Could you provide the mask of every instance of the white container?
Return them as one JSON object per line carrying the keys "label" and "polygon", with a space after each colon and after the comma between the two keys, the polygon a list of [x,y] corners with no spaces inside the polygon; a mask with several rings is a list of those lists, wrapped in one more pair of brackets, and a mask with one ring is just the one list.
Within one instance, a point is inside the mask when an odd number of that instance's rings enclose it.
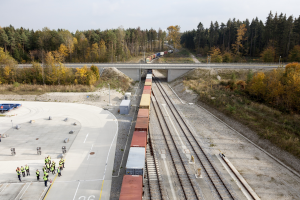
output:
{"label": "white container", "polygon": [[129,151],[128,157],[126,165],[126,175],[144,175],[145,161],[145,148],[143,147],[131,147]]}
{"label": "white container", "polygon": [[160,55],[163,56],[164,54],[164,52],[160,52]]}
{"label": "white container", "polygon": [[129,114],[131,105],[131,101],[129,100],[122,100],[122,101],[119,108],[120,108],[120,114]]}
{"label": "white container", "polygon": [[125,100],[130,100],[131,98],[131,94],[132,93],[128,92],[126,93],[125,94]]}

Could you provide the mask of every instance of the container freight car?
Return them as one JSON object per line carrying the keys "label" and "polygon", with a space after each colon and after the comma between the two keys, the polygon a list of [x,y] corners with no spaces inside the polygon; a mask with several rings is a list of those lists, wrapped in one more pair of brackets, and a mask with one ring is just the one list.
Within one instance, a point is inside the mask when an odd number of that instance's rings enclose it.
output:
{"label": "container freight car", "polygon": [[164,55],[168,54],[168,51],[164,51]]}
{"label": "container freight car", "polygon": [[139,109],[138,115],[137,118],[148,118],[149,116],[149,110],[147,109]]}
{"label": "container freight car", "polygon": [[150,111],[150,94],[143,94],[141,100],[139,108],[142,109],[149,109]]}
{"label": "container freight car", "polygon": [[148,56],[146,59],[146,63],[151,63],[152,59],[151,56]]}
{"label": "container freight car", "polygon": [[144,131],[135,131],[134,130],[133,135],[130,147],[141,147],[145,148],[146,151],[147,139],[147,133]]}
{"label": "container freight car", "polygon": [[145,84],[143,85],[148,86],[152,86],[152,82],[145,82]]}
{"label": "container freight car", "polygon": [[157,53],[156,52],[156,57],[160,57],[161,56],[160,53],[161,52]]}
{"label": "container freight car", "polygon": [[152,82],[152,79],[146,79],[145,82]]}
{"label": "container freight car", "polygon": [[147,72],[147,74],[152,74],[152,69],[148,69]]}
{"label": "container freight car", "polygon": [[143,94],[149,94],[151,97],[151,90],[143,90]]}
{"label": "container freight car", "polygon": [[126,165],[125,172],[126,175],[139,175],[143,176],[144,175],[145,161],[145,148],[143,147],[131,147],[129,151],[128,158]]}
{"label": "container freight car", "polygon": [[144,86],[144,90],[151,90],[151,86]]}
{"label": "container freight car", "polygon": [[122,185],[121,189],[120,196],[119,200],[142,200],[143,190],[143,178],[142,176],[134,175],[124,175],[123,178]]}
{"label": "container freight car", "polygon": [[137,118],[135,127],[135,131],[146,131],[148,134],[149,119],[150,118]]}
{"label": "container freight car", "polygon": [[163,56],[164,54],[164,52],[160,52],[160,56]]}

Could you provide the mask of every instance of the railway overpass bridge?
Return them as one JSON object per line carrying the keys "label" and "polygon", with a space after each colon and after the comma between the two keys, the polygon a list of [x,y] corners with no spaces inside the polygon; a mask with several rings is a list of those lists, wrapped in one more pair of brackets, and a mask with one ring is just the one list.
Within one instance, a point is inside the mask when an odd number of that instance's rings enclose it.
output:
{"label": "railway overpass bridge", "polygon": [[[140,80],[142,70],[147,69],[163,69],[167,70],[167,81],[169,82],[177,78],[194,69],[199,68],[206,68],[226,69],[224,68],[231,69],[255,69],[272,68],[276,68],[280,65],[278,63],[274,64],[264,63],[228,63],[224,64],[210,63],[185,64],[153,64],[123,63],[64,63],[65,67],[76,68],[82,68],[85,64],[88,68],[93,65],[98,67],[100,72],[102,72],[106,68],[114,67],[129,77],[136,81]],[[19,67],[31,67],[31,64],[19,64]],[[282,64],[283,66],[286,64]]]}

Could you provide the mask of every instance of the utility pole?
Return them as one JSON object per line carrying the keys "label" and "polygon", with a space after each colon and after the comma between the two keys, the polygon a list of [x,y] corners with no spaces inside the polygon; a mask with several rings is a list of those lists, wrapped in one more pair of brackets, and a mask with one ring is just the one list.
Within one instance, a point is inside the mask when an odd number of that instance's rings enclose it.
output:
{"label": "utility pole", "polygon": [[280,63],[281,57],[280,55],[279,61],[279,65],[280,67]]}

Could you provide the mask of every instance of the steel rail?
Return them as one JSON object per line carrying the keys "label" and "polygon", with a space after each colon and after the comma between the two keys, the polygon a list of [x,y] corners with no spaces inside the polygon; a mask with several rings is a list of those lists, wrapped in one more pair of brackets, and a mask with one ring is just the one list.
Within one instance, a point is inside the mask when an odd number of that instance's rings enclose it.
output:
{"label": "steel rail", "polygon": [[[156,116],[159,122],[159,125],[162,131],[165,142],[166,142],[167,148],[170,153],[171,159],[175,168],[179,181],[185,197],[185,199],[189,199],[193,197],[193,195],[197,199],[202,199],[202,198],[198,196],[194,185],[191,180],[191,178],[189,175],[186,167],[178,149],[175,142],[170,130],[164,117],[162,113],[162,111],[154,94],[151,97],[151,102],[152,102],[155,113]],[[162,123],[160,119],[159,121],[159,114],[157,113],[160,113],[161,117],[163,120],[168,133],[170,133],[168,135],[170,139],[168,141],[167,134],[162,127]],[[186,173],[182,174],[180,173],[179,166],[182,166],[183,170]],[[189,184],[192,189],[192,191],[188,191],[187,188],[187,184]],[[176,151],[171,151],[171,146],[172,144]],[[156,105],[153,100],[153,99],[155,99]],[[174,157],[177,156],[179,157],[179,159]],[[184,182],[187,178],[188,182],[186,181]],[[153,92],[153,87],[152,90]],[[193,194],[190,193],[192,192]]]}
{"label": "steel rail", "polygon": [[[154,81],[159,86],[158,88],[169,107],[173,115],[182,131],[187,139],[195,154],[204,169],[215,189],[217,193],[221,199],[237,199],[234,194],[232,190],[227,187],[229,187],[227,183],[225,183],[221,175],[216,169],[209,158],[207,154],[199,143],[196,139],[193,133],[190,129],[189,127],[183,119],[183,118],[176,108],[159,81],[158,82],[155,76],[154,77]],[[185,127],[188,131],[190,136],[192,136],[193,140],[193,141],[190,140],[186,132],[187,131],[184,131],[182,126],[178,119],[179,118],[180,118]],[[228,194],[228,195],[222,193],[222,188],[219,188],[219,184],[217,184],[221,182]],[[197,147],[205,158],[205,160],[201,159],[197,153],[196,154],[197,151],[196,149]],[[216,175],[218,177],[217,181],[212,175]],[[174,109],[179,117],[178,117],[176,117],[174,112],[173,111]],[[212,174],[208,172],[212,169],[213,174]],[[193,143],[195,143],[198,145],[193,145]],[[209,166],[205,165],[207,164],[208,162]],[[203,163],[206,161],[207,163]],[[173,107],[173,109],[170,108]]]}

